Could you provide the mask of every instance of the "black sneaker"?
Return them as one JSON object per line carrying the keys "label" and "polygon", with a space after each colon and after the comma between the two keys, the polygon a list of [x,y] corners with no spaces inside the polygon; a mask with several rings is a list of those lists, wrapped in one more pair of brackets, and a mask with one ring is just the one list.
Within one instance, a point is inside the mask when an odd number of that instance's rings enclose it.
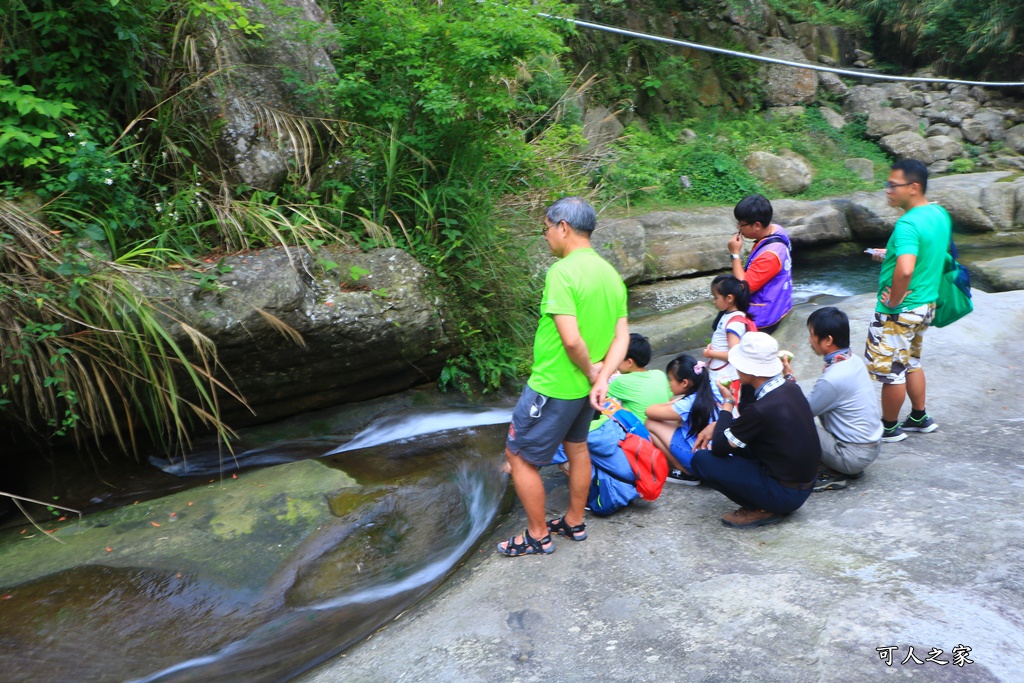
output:
{"label": "black sneaker", "polygon": [[847,475],[829,470],[820,471],[813,487],[813,492],[819,492],[844,489],[848,486]]}
{"label": "black sneaker", "polygon": [[929,433],[935,431],[938,427],[938,425],[927,414],[919,420],[909,416],[904,421],[901,425],[903,431],[908,432]]}
{"label": "black sneaker", "polygon": [[883,442],[889,443],[902,441],[907,438],[907,434],[904,431],[899,423],[890,428],[884,428],[881,440]]}
{"label": "black sneaker", "polygon": [[685,473],[680,470],[674,469],[670,469],[666,481],[667,482],[692,486],[698,486],[701,482],[699,479],[690,474]]}

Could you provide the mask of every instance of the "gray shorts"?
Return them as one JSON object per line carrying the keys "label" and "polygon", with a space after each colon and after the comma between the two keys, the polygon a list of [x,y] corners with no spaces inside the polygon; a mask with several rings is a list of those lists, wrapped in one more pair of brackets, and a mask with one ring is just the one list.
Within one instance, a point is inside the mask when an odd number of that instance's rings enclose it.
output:
{"label": "gray shorts", "polygon": [[513,412],[506,445],[507,449],[527,462],[539,467],[550,464],[559,445],[564,442],[579,443],[586,441],[590,423],[595,413],[589,402],[589,396],[572,400],[555,399],[540,394],[527,386],[524,390]]}
{"label": "gray shorts", "polygon": [[861,473],[879,456],[881,448],[881,441],[873,443],[856,444],[839,441],[819,424],[816,424],[817,431],[821,447],[821,462],[831,469],[844,474],[853,475]]}

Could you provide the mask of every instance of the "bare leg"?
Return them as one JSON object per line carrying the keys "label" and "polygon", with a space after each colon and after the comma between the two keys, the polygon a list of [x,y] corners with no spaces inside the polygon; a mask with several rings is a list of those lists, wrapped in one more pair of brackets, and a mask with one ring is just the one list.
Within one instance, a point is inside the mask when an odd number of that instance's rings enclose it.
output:
{"label": "bare leg", "polygon": [[591,477],[591,466],[589,452],[585,441],[580,443],[562,442],[569,464],[569,504],[563,519],[568,526],[577,526],[583,523],[584,510],[589,492]]}
{"label": "bare leg", "polygon": [[[882,413],[882,418],[884,421],[891,422],[898,420],[900,410],[905,400],[907,392],[907,384],[883,384],[881,393]],[[910,374],[908,374],[908,384],[909,382]]]}
{"label": "bare leg", "polygon": [[537,468],[506,449],[506,456],[510,466],[512,479],[518,496],[526,513],[527,519],[527,528],[532,538],[539,540],[548,535],[545,514],[545,493],[541,477]]}
{"label": "bare leg", "polygon": [[906,391],[910,398],[912,410],[924,410],[926,402],[926,382],[923,368],[906,374]]}
{"label": "bare leg", "polygon": [[644,423],[650,434],[652,443],[665,454],[671,468],[683,471],[689,474],[689,470],[683,466],[671,452],[670,447],[671,441],[678,424],[671,423],[658,420],[649,419]]}

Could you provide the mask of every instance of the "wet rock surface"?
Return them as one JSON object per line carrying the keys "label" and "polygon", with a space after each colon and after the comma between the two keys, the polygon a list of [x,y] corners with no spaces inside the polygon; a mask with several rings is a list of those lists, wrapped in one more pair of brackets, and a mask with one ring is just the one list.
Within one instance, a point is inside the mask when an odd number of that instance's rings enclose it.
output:
{"label": "wet rock surface", "polygon": [[[817,493],[783,524],[750,531],[727,530],[718,519],[735,506],[712,489],[668,485],[657,502],[634,504],[612,518],[587,518],[589,539],[579,544],[556,538],[554,555],[513,559],[498,557],[491,546],[524,527],[518,506],[458,574],[426,602],[341,658],[298,680],[307,683],[352,681],[681,680],[777,681],[920,680],[1016,681],[1024,664],[1024,524],[1014,516],[1024,476],[1017,464],[1024,425],[1017,414],[1024,398],[1015,351],[1024,332],[1024,293],[978,294],[975,313],[947,328],[927,331],[923,356],[929,385],[928,411],[941,425],[938,431],[883,446],[881,457],[847,490]],[[782,345],[797,352],[796,371],[806,391],[820,372],[820,361],[807,349],[805,321],[810,305],[797,309],[777,333]],[[838,304],[851,316],[854,348],[861,349],[874,297],[868,294]],[[566,499],[565,478],[553,473],[547,479],[549,516],[561,515]],[[953,663],[953,649],[969,646],[971,663]],[[925,661],[933,647],[941,650],[945,666]],[[876,649],[896,646],[890,668]],[[923,664],[901,664],[912,646]],[[977,369],[965,376],[965,363]]]}

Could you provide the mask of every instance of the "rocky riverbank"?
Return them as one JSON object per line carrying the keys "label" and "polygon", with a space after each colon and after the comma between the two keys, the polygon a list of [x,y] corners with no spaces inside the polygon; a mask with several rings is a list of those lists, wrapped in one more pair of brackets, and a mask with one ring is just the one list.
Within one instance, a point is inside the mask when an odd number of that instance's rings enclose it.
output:
{"label": "rocky riverbank", "polygon": [[[904,680],[931,681],[941,674],[970,681],[1016,681],[1024,664],[1024,527],[1014,514],[1024,482],[1018,455],[1024,427],[1018,415],[1024,392],[1012,378],[1018,370],[1015,349],[1024,330],[1023,293],[979,294],[974,314],[950,327],[927,332],[924,358],[929,380],[929,410],[941,424],[938,432],[883,446],[882,455],[862,479],[845,490],[816,494],[784,524],[749,532],[726,529],[717,518],[732,507],[722,495],[702,487],[670,487],[653,504],[636,503],[610,519],[588,518],[590,537],[584,544],[557,540],[554,555],[510,560],[496,555],[492,545],[521,529],[525,521],[518,506],[458,573],[430,599],[354,649],[300,680],[306,683],[365,681],[560,681],[566,683],[603,680],[852,681],[897,676]],[[813,304],[799,307],[777,333],[781,344],[798,352],[796,372],[807,390],[821,368],[807,348],[804,321]],[[839,304],[850,315],[856,344],[862,342],[874,295],[864,295]],[[546,481],[551,516],[559,515],[567,497],[564,477],[553,474]],[[889,666],[877,648],[896,647]],[[967,646],[971,663],[952,661]],[[908,658],[912,646],[921,665]]]}

